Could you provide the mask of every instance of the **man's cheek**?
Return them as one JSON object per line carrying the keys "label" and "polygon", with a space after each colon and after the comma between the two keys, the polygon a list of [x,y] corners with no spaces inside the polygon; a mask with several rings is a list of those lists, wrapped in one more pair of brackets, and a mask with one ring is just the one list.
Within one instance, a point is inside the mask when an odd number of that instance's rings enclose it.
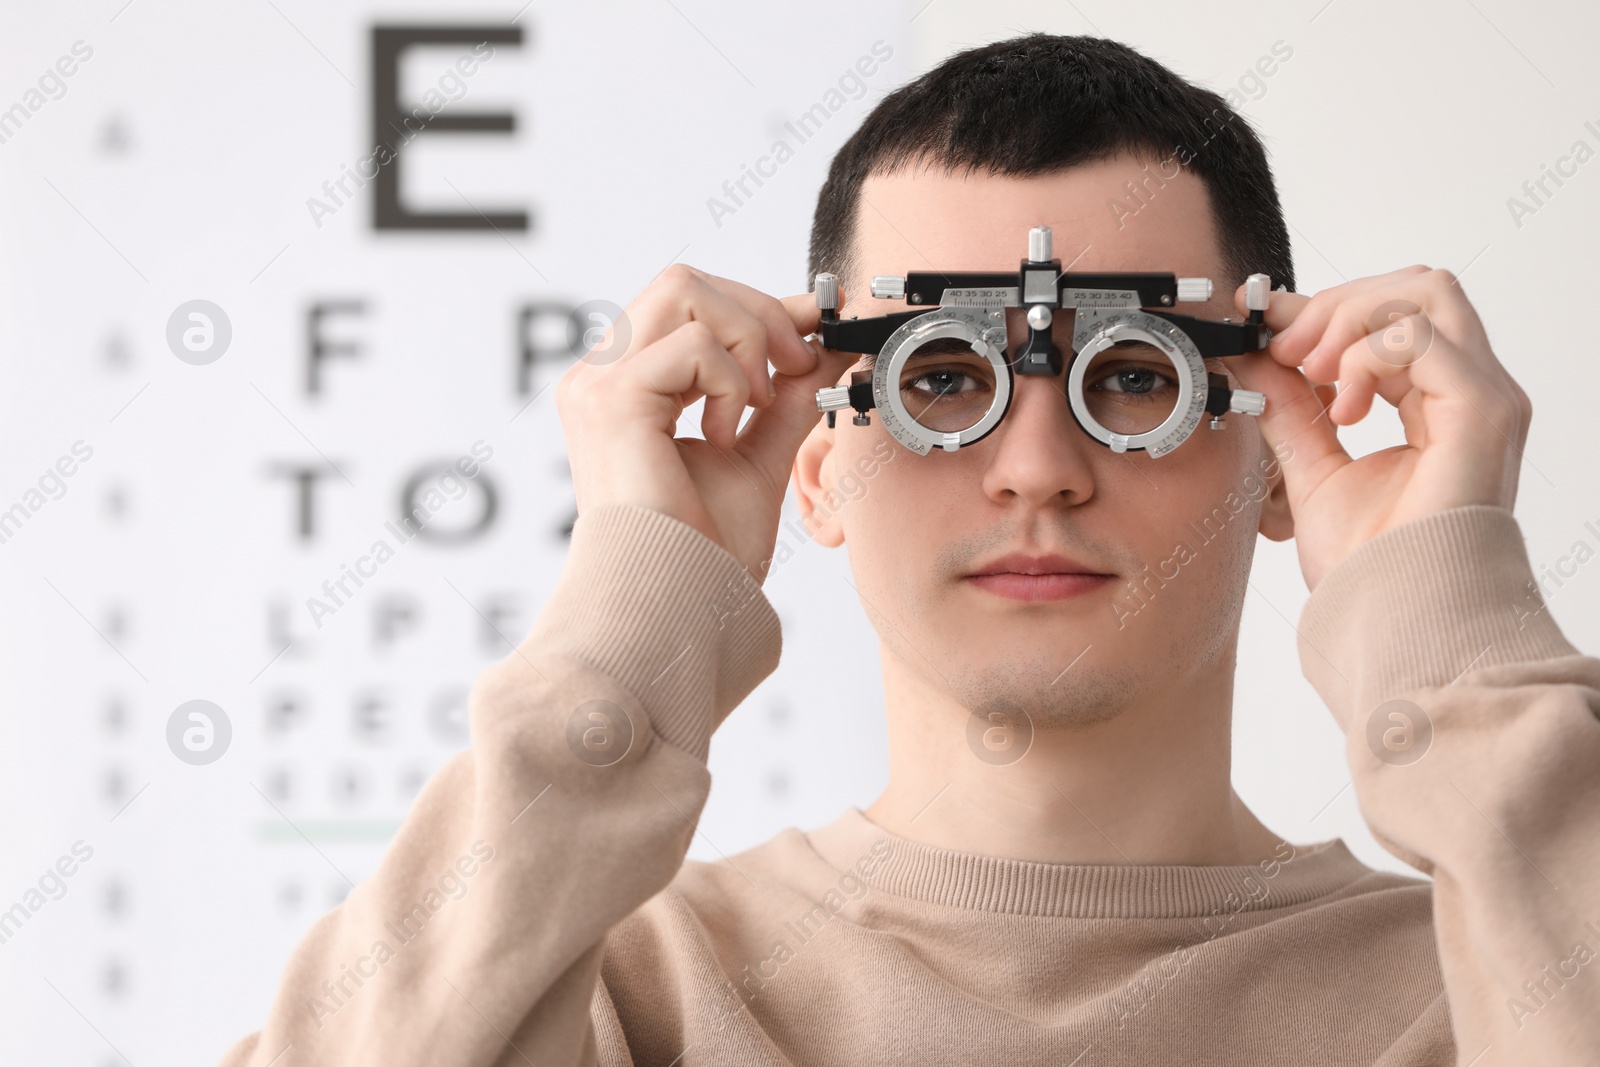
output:
{"label": "man's cheek", "polygon": [[1173,553],[1161,561],[1156,568],[1157,573],[1162,577],[1168,580],[1175,580],[1181,572],[1182,563],[1180,553],[1187,555],[1185,547],[1181,545],[1174,549]]}

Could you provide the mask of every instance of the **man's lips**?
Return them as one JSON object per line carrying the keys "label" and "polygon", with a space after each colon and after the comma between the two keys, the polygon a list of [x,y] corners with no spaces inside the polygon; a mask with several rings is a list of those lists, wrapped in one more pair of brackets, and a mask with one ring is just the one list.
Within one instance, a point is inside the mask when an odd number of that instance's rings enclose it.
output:
{"label": "man's lips", "polygon": [[1012,553],[987,563],[971,573],[968,577],[1005,573],[1024,575],[1073,574],[1105,577],[1109,575],[1065,556],[1052,554],[1034,556],[1018,553]]}
{"label": "man's lips", "polygon": [[1089,566],[1060,555],[1031,556],[1012,554],[991,562],[963,579],[981,589],[1008,599],[1027,601],[1054,601],[1084,594],[1103,587],[1116,576],[1112,574],[1095,571]]}

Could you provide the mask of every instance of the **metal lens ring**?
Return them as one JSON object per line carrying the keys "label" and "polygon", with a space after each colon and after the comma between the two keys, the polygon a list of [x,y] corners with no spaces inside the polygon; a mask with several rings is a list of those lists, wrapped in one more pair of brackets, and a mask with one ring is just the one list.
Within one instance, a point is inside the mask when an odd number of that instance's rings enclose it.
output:
{"label": "metal lens ring", "polygon": [[[1117,453],[1145,449],[1153,458],[1167,454],[1183,442],[1199,425],[1207,402],[1209,378],[1202,355],[1187,334],[1166,319],[1133,309],[1079,309],[1075,314],[1074,341],[1075,356],[1068,373],[1065,391],[1075,418],[1087,433]],[[1142,341],[1163,353],[1174,369],[1179,394],[1170,414],[1158,425],[1146,431],[1127,434],[1118,433],[1102,424],[1092,413],[1084,395],[1084,378],[1095,356],[1121,341]]]}
{"label": "metal lens ring", "polygon": [[[872,387],[875,404],[885,428],[900,444],[922,456],[937,447],[951,452],[982,439],[998,425],[1008,409],[1013,389],[1013,376],[1006,357],[1006,325],[1004,308],[941,307],[904,323],[887,339],[875,363]],[[921,425],[905,405],[899,386],[906,363],[925,343],[944,338],[955,338],[967,343],[974,352],[988,360],[994,370],[995,392],[990,407],[975,423],[957,432],[943,432]]]}

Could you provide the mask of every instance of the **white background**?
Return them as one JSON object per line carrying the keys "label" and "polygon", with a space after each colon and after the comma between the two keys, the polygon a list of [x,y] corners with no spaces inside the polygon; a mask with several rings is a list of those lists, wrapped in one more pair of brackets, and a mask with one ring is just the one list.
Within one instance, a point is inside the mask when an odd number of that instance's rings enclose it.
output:
{"label": "white background", "polygon": [[[1581,540],[1600,550],[1593,421],[1600,380],[1590,318],[1600,217],[1600,160],[1591,161],[1519,228],[1505,202],[1581,138],[1600,150],[1600,80],[1588,51],[1600,22],[1580,4],[1303,2],[1275,5],[984,3],[814,4],[792,10],[701,0],[600,5],[435,5],[173,0],[40,5],[8,0],[0,46],[0,108],[10,107],[78,40],[94,54],[0,149],[0,511],[13,505],[79,439],[94,456],[0,548],[0,759],[0,909],[11,906],[80,839],[94,855],[0,950],[3,1062],[208,1063],[263,1019],[288,949],[373,866],[420,781],[464,742],[435,719],[504,648],[477,612],[506,609],[501,629],[520,638],[559,573],[572,506],[562,439],[548,391],[531,403],[516,392],[516,308],[532,299],[626,301],[676,259],[778,294],[803,291],[810,212],[832,153],[876,100],[954,50],[1034,29],[1117,37],[1212,89],[1243,88],[1243,113],[1267,143],[1289,220],[1302,292],[1420,262],[1457,271],[1498,352],[1536,404],[1517,509],[1536,568],[1553,567]],[[767,583],[784,625],[784,663],[716,735],[713,790],[691,856],[711,859],[869,803],[885,781],[876,639],[848,585],[845,556],[808,544]],[[373,233],[369,188],[317,227],[305,200],[370,152],[370,26],[405,22],[511,24],[526,31],[523,47],[499,46],[450,111],[515,111],[514,136],[425,135],[407,151],[405,197],[419,206],[522,206],[535,216],[527,235]],[[1274,830],[1297,842],[1343,836],[1367,863],[1402,870],[1364,831],[1331,718],[1299,673],[1292,627],[1306,596],[1291,547],[1262,543],[1242,631],[1236,722],[1238,791]],[[346,607],[314,630],[303,603],[380,534],[413,470],[488,442],[500,516],[488,535],[461,547],[408,543]],[[747,204],[717,226],[705,204],[882,38],[894,56]],[[164,740],[171,710],[199,697],[224,707],[235,731],[228,754],[206,768],[180,763]],[[232,320],[232,347],[210,366],[182,364],[165,346],[167,316],[193,298],[215,301]],[[326,333],[361,344],[358,358],[331,361],[320,397],[304,393],[307,306],[339,298],[365,301],[366,315],[330,320]],[[1587,563],[1550,598],[1551,609],[1580,649],[1600,649],[1600,563]],[[270,468],[328,458],[343,472],[319,483],[316,538],[295,538],[292,486]],[[466,48],[418,49],[403,68],[403,91],[421,94]],[[375,612],[399,598],[411,603],[417,624],[389,645],[376,640]],[[1361,452],[1399,440],[1387,411],[1345,436]],[[1239,82],[1280,39],[1294,54],[1256,87]],[[354,729],[355,706],[371,696],[389,729],[376,740]],[[288,732],[270,728],[285,699],[303,710]],[[445,521],[470,524],[479,498],[469,496]]]}

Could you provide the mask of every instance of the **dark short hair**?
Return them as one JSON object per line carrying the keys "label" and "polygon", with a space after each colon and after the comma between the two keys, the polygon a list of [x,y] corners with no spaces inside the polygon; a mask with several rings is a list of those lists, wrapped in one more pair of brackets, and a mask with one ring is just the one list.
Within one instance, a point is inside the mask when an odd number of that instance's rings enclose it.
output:
{"label": "dark short hair", "polygon": [[1120,42],[1094,37],[1035,33],[960,52],[884,98],[835,155],[818,199],[810,239],[808,280],[824,270],[849,279],[857,268],[854,245],[863,182],[871,174],[888,174],[905,165],[928,164],[955,172],[1031,177],[1124,154],[1168,162],[1163,175],[1170,179],[1180,163],[1205,181],[1224,271],[1225,292],[1236,288],[1251,273],[1266,272],[1276,286],[1295,287],[1291,250],[1281,206],[1263,145],[1246,120],[1216,93],[1187,82],[1166,67]]}

